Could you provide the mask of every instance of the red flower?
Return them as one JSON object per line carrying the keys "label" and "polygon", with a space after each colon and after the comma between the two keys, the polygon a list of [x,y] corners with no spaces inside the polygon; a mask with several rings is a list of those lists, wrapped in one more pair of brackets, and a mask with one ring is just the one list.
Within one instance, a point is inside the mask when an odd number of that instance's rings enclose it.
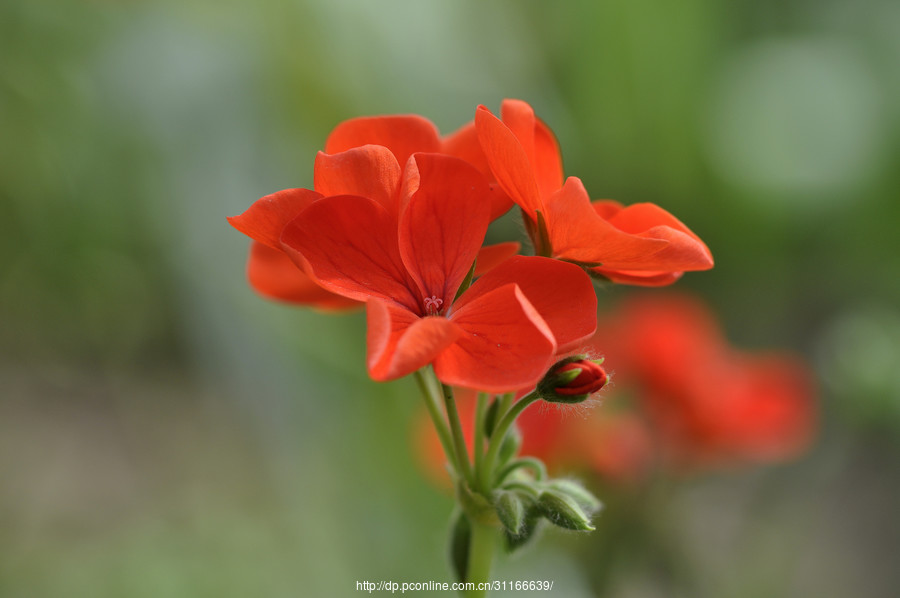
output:
{"label": "red flower", "polygon": [[[265,246],[252,245],[247,267],[248,279],[252,288],[268,298],[326,309],[343,309],[357,307],[359,302],[325,291],[283,254],[279,239],[283,227],[318,198],[336,195],[356,195],[373,199],[396,214],[400,209],[402,167],[414,152],[439,152],[465,159],[489,177],[490,171],[477,139],[473,121],[447,137],[441,138],[436,127],[425,118],[414,115],[399,115],[354,118],[340,123],[327,138],[324,151],[317,155],[314,168],[314,192],[304,189],[289,189],[261,198],[245,214],[227,219],[233,226]],[[483,249],[478,258],[479,275],[519,251],[518,243],[505,243]],[[491,206],[491,219],[497,218],[508,210],[513,202],[492,182],[487,198]]]}
{"label": "red flower", "polygon": [[641,407],[648,414],[668,455],[683,464],[700,465],[736,461],[764,461],[784,459],[796,454],[809,445],[814,431],[815,413],[812,377],[808,367],[796,357],[776,353],[748,354],[731,347],[724,338],[711,312],[699,301],[688,296],[656,296],[631,300],[609,319],[611,323],[603,326],[603,338],[598,340],[610,362],[617,365],[617,386],[637,389]]}
{"label": "red flower", "polygon": [[446,383],[495,392],[514,390],[534,383],[544,374],[557,347],[575,344],[594,331],[596,299],[589,279],[575,266],[540,258],[513,257],[483,276],[457,298],[457,292],[481,246],[490,217],[489,186],[477,170],[462,160],[434,154],[417,154],[408,162],[398,203],[346,194],[315,201],[287,226],[281,234],[282,248],[321,286],[347,298],[367,302],[368,326],[368,367],[375,380],[393,380],[433,362],[438,377]]}
{"label": "red flower", "polygon": [[686,271],[710,269],[714,263],[706,245],[682,223],[660,207],[647,203],[625,207],[613,201],[600,201],[592,203],[580,180],[571,176],[564,183],[558,147],[550,130],[536,118],[530,106],[519,100],[504,100],[501,110],[502,122],[483,106],[479,106],[475,119],[479,139],[491,169],[502,189],[521,207],[537,253],[580,263],[595,273],[616,282],[649,286],[659,286],[672,283]]}
{"label": "red flower", "polygon": [[[254,239],[251,245],[247,268],[247,275],[250,286],[261,295],[270,299],[309,306],[325,310],[343,310],[362,306],[360,302],[328,291],[315,282],[304,272],[283,252],[280,242],[281,230],[313,202],[321,198],[321,194],[305,189],[289,189],[261,198],[241,215],[228,218],[232,226]],[[520,245],[515,242],[507,242],[483,247],[479,250],[475,275],[479,276],[517,253]]]}

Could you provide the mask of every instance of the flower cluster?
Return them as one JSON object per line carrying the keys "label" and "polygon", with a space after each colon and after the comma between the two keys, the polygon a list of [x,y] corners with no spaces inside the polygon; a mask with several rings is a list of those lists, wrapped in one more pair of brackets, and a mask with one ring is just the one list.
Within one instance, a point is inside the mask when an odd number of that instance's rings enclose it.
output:
{"label": "flower cluster", "polygon": [[[563,179],[559,148],[551,131],[523,101],[505,100],[499,118],[479,106],[473,122],[442,138],[430,120],[414,115],[355,118],[338,125],[314,162],[314,189],[288,189],[262,198],[229,223],[253,239],[248,267],[249,282],[262,296],[325,309],[344,309],[365,303],[368,322],[368,370],[374,380],[393,380],[432,364],[441,382],[491,392],[505,392],[536,384],[559,354],[565,354],[595,332],[596,298],[588,275],[628,284],[659,285],[671,283],[687,271],[711,268],[712,256],[700,239],[669,213],[650,203],[624,207],[612,201],[591,202],[579,178]],[[489,223],[515,204],[520,207],[537,256],[517,256],[517,242],[482,247]]]}
{"label": "flower cluster", "polygon": [[[597,327],[597,300],[593,280],[648,286],[670,285],[685,272],[712,268],[712,256],[702,241],[671,214],[652,204],[623,205],[610,201],[591,201],[579,178],[564,178],[556,137],[524,101],[505,100],[499,118],[480,106],[473,121],[443,138],[431,122],[417,115],[355,118],[337,125],[314,161],[314,189],[289,189],[261,198],[229,223],[253,239],[248,266],[249,282],[262,296],[330,311],[365,306],[367,321],[367,365],[370,376],[379,382],[415,375],[451,474],[459,507],[452,529],[452,560],[460,579],[476,582],[487,580],[495,531],[501,530],[508,549],[514,549],[532,538],[543,522],[571,530],[589,531],[600,502],[574,481],[548,478],[542,461],[520,455],[521,439],[514,422],[534,402],[581,403],[609,381],[601,362],[575,352],[591,339]],[[517,241],[485,246],[489,224],[518,205],[535,254],[520,255]],[[454,396],[454,388],[478,392],[465,429]]]}

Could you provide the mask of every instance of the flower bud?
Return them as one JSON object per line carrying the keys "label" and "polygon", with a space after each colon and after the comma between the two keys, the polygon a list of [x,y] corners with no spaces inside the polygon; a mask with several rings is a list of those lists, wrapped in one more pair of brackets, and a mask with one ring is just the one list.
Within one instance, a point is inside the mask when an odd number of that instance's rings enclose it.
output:
{"label": "flower bud", "polygon": [[543,516],[556,526],[575,531],[591,531],[595,529],[591,522],[590,517],[580,505],[570,495],[551,489],[542,492],[539,497],[537,505]]}
{"label": "flower bud", "polygon": [[592,360],[583,355],[576,355],[557,362],[538,384],[538,391],[543,399],[550,402],[565,403],[578,403],[587,399],[589,395],[602,389],[608,381],[608,375],[601,366],[602,360]]}

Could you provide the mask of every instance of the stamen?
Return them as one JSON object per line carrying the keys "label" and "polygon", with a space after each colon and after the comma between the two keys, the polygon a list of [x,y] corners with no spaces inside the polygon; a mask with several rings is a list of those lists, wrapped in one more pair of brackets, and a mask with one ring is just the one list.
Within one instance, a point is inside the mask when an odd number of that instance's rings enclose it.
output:
{"label": "stamen", "polygon": [[443,300],[433,295],[429,298],[425,298],[424,301],[425,310],[428,315],[436,315],[438,314],[443,303]]}

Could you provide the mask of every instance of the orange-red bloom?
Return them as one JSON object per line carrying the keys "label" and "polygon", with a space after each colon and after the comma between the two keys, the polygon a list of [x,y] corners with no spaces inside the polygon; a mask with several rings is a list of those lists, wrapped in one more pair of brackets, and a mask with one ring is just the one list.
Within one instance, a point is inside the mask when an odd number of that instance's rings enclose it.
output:
{"label": "orange-red bloom", "polygon": [[477,109],[475,121],[479,139],[491,169],[502,189],[521,207],[537,253],[583,264],[593,272],[615,282],[648,286],[659,286],[672,283],[686,271],[710,269],[714,263],[706,245],[681,222],[660,207],[647,203],[625,207],[613,201],[600,201],[592,203],[580,180],[570,176],[564,183],[558,147],[550,129],[535,117],[529,104],[516,100],[504,100],[501,110],[502,122],[482,105]]}
{"label": "orange-red bloom", "polygon": [[369,374],[377,380],[393,380],[431,363],[444,383],[501,393],[533,384],[544,374],[556,349],[580,342],[595,329],[596,297],[589,280],[578,267],[542,258],[514,257],[486,273],[457,298],[457,292],[479,251],[491,216],[490,189],[482,174],[464,160],[436,154],[414,154],[407,163],[398,201],[382,196],[339,195],[314,201],[283,229],[280,245],[320,286],[346,298],[367,302]]}
{"label": "orange-red bloom", "polygon": [[[314,191],[303,189],[289,189],[261,198],[244,214],[228,219],[232,225],[257,241],[252,245],[247,267],[248,280],[253,289],[268,298],[326,309],[342,309],[358,307],[360,303],[325,290],[313,281],[284,254],[279,241],[281,229],[315,200],[333,195],[355,195],[374,199],[396,214],[400,209],[403,167],[414,152],[440,152],[467,160],[487,176],[491,174],[477,140],[473,121],[453,134],[442,138],[433,124],[425,118],[413,114],[354,118],[340,123],[327,138],[324,152],[318,152],[314,167]],[[479,255],[479,274],[518,252],[518,243],[505,243],[485,248]],[[513,202],[492,182],[486,198],[491,207],[491,219],[498,217],[508,210]]]}
{"label": "orange-red bloom", "polygon": [[[360,302],[328,291],[314,281],[284,253],[280,241],[281,233],[285,226],[322,195],[308,189],[288,189],[263,197],[255,202],[242,214],[228,219],[232,226],[252,238],[247,268],[248,281],[251,287],[261,295],[270,299],[309,306],[324,310],[342,310],[360,307]],[[519,244],[515,242],[507,242],[483,247],[479,250],[475,275],[479,276],[518,252]]]}

